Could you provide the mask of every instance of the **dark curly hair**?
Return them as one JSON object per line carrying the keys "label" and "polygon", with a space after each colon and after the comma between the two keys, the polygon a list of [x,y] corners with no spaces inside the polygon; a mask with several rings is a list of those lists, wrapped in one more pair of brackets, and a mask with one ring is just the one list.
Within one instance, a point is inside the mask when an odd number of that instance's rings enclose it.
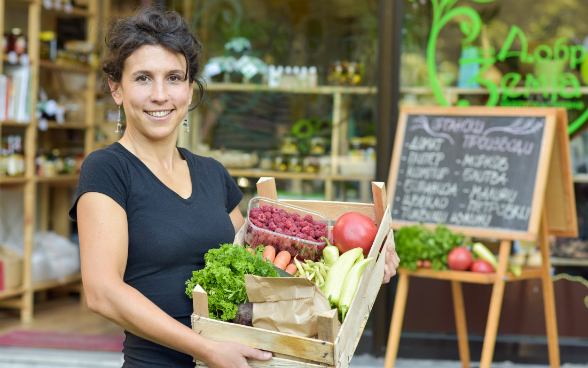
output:
{"label": "dark curly hair", "polygon": [[105,93],[112,93],[108,84],[109,80],[120,83],[122,76],[125,60],[136,50],[145,45],[160,45],[171,51],[181,54],[185,57],[187,67],[186,76],[190,83],[195,82],[200,92],[200,97],[197,104],[190,111],[200,104],[204,95],[204,84],[198,79],[199,67],[199,56],[202,50],[202,44],[190,31],[187,23],[177,12],[169,11],[162,11],[149,7],[145,7],[138,10],[134,16],[126,18],[114,19],[108,27],[105,38],[106,48],[102,61],[102,69],[104,73],[102,80],[102,88]]}

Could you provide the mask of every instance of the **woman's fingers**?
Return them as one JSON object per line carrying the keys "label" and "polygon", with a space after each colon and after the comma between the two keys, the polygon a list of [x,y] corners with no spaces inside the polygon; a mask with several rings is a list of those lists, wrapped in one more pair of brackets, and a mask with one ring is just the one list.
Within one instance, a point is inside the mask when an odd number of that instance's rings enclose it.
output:
{"label": "woman's fingers", "polygon": [[245,351],[244,349],[243,354],[245,357],[257,360],[264,361],[268,360],[272,358],[272,354],[269,352],[263,351],[261,350],[248,347],[245,346]]}

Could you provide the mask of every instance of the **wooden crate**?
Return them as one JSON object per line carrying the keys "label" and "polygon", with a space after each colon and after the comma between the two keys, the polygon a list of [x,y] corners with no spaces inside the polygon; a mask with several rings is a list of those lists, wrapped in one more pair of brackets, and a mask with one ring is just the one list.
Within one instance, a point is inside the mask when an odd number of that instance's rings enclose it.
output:
{"label": "wooden crate", "polygon": [[[194,313],[191,318],[193,329],[202,335],[216,341],[234,341],[255,348],[272,352],[275,356],[269,361],[248,360],[251,368],[266,367],[286,367],[315,368],[327,366],[341,368],[347,368],[356,348],[383,280],[385,261],[385,251],[379,254],[381,248],[388,237],[393,243],[390,208],[386,204],[385,184],[373,182],[372,187],[374,204],[366,204],[339,202],[297,201],[289,200],[284,202],[323,213],[333,222],[346,212],[360,212],[372,218],[378,227],[378,232],[369,254],[375,260],[366,267],[344,323],[340,325],[335,310],[318,317],[318,338],[308,338],[220,321],[204,317],[208,315],[208,303],[206,294],[198,285],[194,290]],[[258,195],[277,200],[274,178],[261,178],[258,184]],[[242,245],[246,227],[246,224],[236,235],[235,242]],[[196,367],[205,367],[204,362],[196,361]]]}

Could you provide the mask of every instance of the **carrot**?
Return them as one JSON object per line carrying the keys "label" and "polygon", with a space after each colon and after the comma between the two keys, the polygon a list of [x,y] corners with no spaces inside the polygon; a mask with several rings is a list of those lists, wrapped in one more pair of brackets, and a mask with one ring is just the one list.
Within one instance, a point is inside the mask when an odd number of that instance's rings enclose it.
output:
{"label": "carrot", "polygon": [[284,250],[284,251],[279,252],[277,256],[275,258],[274,262],[273,262],[275,266],[283,270],[285,269],[289,262],[291,258],[291,256],[289,252]]}
{"label": "carrot", "polygon": [[248,251],[253,254],[255,254],[255,250],[253,248],[249,247],[248,246],[247,251]]}
{"label": "carrot", "polygon": [[290,274],[293,275],[295,274],[297,270],[297,266],[294,264],[290,264],[286,267],[285,271]]}
{"label": "carrot", "polygon": [[264,251],[263,254],[263,259],[266,260],[267,260],[273,263],[276,255],[276,249],[272,246],[266,246]]}

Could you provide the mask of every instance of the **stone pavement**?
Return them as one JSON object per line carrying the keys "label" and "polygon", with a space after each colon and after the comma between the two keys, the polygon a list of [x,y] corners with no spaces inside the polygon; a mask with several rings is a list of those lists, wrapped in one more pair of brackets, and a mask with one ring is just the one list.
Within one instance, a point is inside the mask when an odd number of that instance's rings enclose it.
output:
{"label": "stone pavement", "polygon": [[[0,347],[0,368],[118,368],[122,366],[123,360],[121,353],[65,350]],[[456,361],[405,359],[398,359],[395,368],[461,368],[460,362]],[[384,364],[384,358],[377,358],[367,355],[360,355],[353,358],[350,368],[382,368]],[[493,363],[492,368],[549,368],[549,365],[530,365],[516,364],[508,362]],[[561,368],[588,368],[588,361],[586,365],[570,364],[563,364]],[[478,363],[472,362],[472,368],[479,367]]]}

